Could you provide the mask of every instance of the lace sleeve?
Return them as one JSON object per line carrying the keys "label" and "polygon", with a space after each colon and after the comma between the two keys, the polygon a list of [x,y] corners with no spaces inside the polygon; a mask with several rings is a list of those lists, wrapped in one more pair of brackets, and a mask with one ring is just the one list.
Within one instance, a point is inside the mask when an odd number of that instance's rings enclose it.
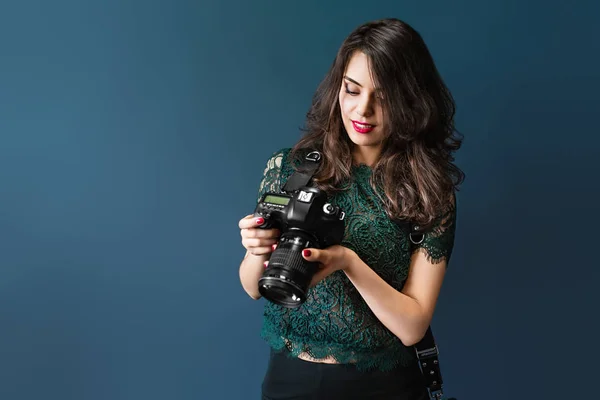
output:
{"label": "lace sleeve", "polygon": [[266,164],[259,187],[257,201],[259,201],[262,195],[267,192],[280,192],[281,176],[283,162],[286,151],[285,149],[273,153]]}
{"label": "lace sleeve", "polygon": [[423,252],[429,261],[435,264],[445,260],[449,263],[454,244],[456,221],[456,200],[454,195],[452,201],[447,208],[435,221],[431,228],[426,232],[423,240],[420,244],[416,245],[416,250]]}

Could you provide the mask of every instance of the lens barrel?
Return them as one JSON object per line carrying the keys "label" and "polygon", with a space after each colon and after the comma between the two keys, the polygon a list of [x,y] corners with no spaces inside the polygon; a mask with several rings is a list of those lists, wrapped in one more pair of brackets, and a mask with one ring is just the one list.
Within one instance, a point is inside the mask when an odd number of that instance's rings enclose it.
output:
{"label": "lens barrel", "polygon": [[307,291],[311,281],[318,268],[318,264],[314,262],[309,262],[302,257],[302,249],[316,245],[313,236],[301,230],[291,230],[282,235],[277,247],[270,257],[268,266],[259,281],[259,293],[268,300],[283,307],[292,308],[300,307],[306,300]]}

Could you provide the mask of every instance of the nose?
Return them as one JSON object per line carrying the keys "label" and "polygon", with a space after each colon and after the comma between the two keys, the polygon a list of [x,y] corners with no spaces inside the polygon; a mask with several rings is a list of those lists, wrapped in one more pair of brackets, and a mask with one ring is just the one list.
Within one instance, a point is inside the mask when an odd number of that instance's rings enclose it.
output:
{"label": "nose", "polygon": [[359,101],[356,108],[356,112],[362,117],[368,117],[372,115],[374,111],[373,108],[372,100],[370,96],[363,96]]}

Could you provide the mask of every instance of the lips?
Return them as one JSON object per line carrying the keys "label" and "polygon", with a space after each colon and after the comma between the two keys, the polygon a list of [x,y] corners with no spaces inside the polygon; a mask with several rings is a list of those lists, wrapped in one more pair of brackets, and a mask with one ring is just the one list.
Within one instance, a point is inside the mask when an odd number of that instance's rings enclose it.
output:
{"label": "lips", "polygon": [[355,131],[359,133],[364,134],[371,132],[375,127],[375,125],[368,124],[362,123],[356,121],[352,121],[352,124]]}

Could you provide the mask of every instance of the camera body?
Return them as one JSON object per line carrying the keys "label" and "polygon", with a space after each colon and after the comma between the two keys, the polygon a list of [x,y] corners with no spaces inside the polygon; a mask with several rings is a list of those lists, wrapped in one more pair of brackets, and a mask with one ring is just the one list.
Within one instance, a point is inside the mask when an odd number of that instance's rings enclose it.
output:
{"label": "camera body", "polygon": [[289,308],[296,308],[302,305],[306,299],[306,294],[311,281],[318,268],[318,263],[306,261],[302,256],[302,250],[309,247],[321,249],[341,243],[345,229],[345,214],[340,208],[329,203],[325,192],[315,187],[309,187],[305,186],[291,194],[270,192],[263,195],[257,205],[254,216],[261,217],[266,221],[258,228],[263,229],[279,229],[281,234],[277,248],[271,255],[268,266],[263,273],[258,283],[259,291],[264,298],[276,304]]}

